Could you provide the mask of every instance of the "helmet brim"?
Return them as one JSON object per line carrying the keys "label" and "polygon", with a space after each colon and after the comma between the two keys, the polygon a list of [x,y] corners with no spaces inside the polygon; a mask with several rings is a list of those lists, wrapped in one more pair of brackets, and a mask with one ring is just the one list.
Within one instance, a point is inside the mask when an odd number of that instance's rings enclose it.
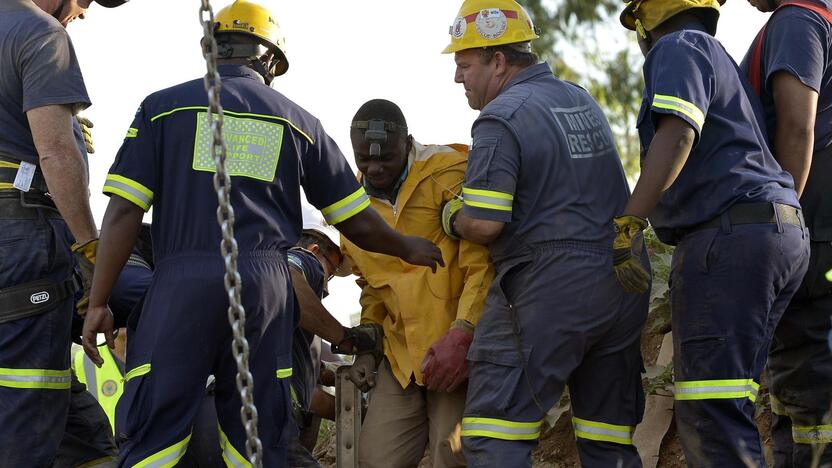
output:
{"label": "helmet brim", "polygon": [[624,9],[621,13],[619,18],[621,23],[623,27],[629,30],[634,31],[636,30],[636,17],[634,11],[637,2],[631,2],[626,5]]}

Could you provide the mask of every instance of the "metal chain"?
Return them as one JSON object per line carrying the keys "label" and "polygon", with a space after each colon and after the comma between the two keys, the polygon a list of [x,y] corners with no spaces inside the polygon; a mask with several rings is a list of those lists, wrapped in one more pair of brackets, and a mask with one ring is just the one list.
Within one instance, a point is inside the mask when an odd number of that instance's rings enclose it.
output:
{"label": "metal chain", "polygon": [[241,410],[241,419],[246,432],[246,453],[253,467],[262,468],[262,445],[257,432],[258,414],[253,399],[253,378],[249,368],[249,347],[245,334],[245,312],[241,300],[241,279],[237,266],[238,246],[234,236],[234,211],[230,201],[231,180],[225,168],[226,148],[222,132],[223,122],[223,111],[220,100],[221,82],[217,67],[217,45],[214,35],[214,14],[209,0],[202,0],[199,14],[204,34],[204,46],[203,53],[207,66],[204,82],[209,101],[208,120],[213,136],[211,149],[216,168],[213,182],[218,199],[217,219],[222,231],[221,251],[225,262],[225,271],[224,281],[229,300],[228,317],[233,333],[232,351],[237,367],[236,381],[242,404]]}

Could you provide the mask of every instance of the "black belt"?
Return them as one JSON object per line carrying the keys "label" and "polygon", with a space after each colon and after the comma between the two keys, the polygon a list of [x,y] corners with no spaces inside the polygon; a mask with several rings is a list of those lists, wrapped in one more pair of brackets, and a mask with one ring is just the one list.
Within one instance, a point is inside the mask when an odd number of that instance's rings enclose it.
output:
{"label": "black belt", "polygon": [[[46,182],[41,172],[39,166],[35,172],[33,179],[31,183],[30,190],[38,191],[44,193],[48,192]],[[12,168],[0,167],[0,183],[6,183],[13,184],[19,168]],[[16,159],[0,155],[0,161],[19,165],[21,161]]]}
{"label": "black belt", "polygon": [[724,223],[728,225],[761,224],[790,224],[803,228],[805,224],[801,209],[786,204],[763,202],[765,203],[744,203],[734,205],[721,215],[702,223],[689,228],[677,229],[656,229],[657,236],[664,242],[674,245],[682,238],[691,233],[701,230],[721,227]]}
{"label": "black belt", "polygon": [[38,193],[26,193],[15,190],[0,190],[0,219],[20,220],[37,219],[42,215],[48,219],[60,219],[61,216],[54,203],[49,197],[44,194]]}

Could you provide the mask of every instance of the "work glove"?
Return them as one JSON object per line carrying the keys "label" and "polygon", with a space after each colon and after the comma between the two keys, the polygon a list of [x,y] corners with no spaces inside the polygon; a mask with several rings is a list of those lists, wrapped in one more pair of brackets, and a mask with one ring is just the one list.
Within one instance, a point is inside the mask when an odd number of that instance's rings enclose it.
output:
{"label": "work glove", "polygon": [[344,337],[340,342],[331,344],[331,351],[335,354],[362,354],[369,353],[373,355],[379,362],[383,355],[383,338],[384,334],[382,325],[371,323],[367,323],[350,328],[344,328]]}
{"label": "work glove", "polygon": [[71,249],[77,260],[80,272],[83,289],[83,295],[76,305],[78,315],[82,317],[86,314],[92,282],[98,243],[97,238],[82,244],[72,244]]}
{"label": "work glove", "polygon": [[616,235],[613,242],[613,268],[618,281],[628,293],[642,293],[648,290],[650,283],[650,275],[643,266],[640,260],[644,241],[643,232],[648,226],[647,220],[638,216],[624,215],[613,219],[616,231]]}
{"label": "work glove", "polygon": [[432,345],[427,352],[421,367],[423,384],[430,390],[435,391],[451,392],[468,379],[468,371],[467,354],[473,339],[474,329],[472,323],[462,320],[455,320],[446,334]]}
{"label": "work glove", "polygon": [[462,208],[464,204],[462,198],[454,198],[444,203],[442,207],[441,218],[441,222],[443,230],[449,237],[456,240],[460,240],[460,236],[456,232],[453,227],[456,215]]}
{"label": "work glove", "polygon": [[380,362],[371,354],[362,354],[357,356],[349,371],[349,379],[363,392],[367,392],[376,385],[377,370]]}
{"label": "work glove", "polygon": [[88,119],[77,114],[75,117],[79,124],[83,137],[87,153],[92,155],[95,151],[93,138],[92,135],[91,130],[95,125]]}

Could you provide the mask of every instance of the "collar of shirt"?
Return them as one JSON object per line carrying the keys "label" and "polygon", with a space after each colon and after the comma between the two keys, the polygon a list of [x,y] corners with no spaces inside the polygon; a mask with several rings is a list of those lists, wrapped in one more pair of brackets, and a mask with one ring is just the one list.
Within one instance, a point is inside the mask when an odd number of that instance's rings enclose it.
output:
{"label": "collar of shirt", "polygon": [[366,179],[362,178],[362,184],[368,195],[373,197],[387,200],[394,204],[398,194],[408,175],[412,164],[414,160],[414,154],[415,146],[414,144],[408,157],[405,167],[400,177],[394,186],[390,198],[382,189],[377,189],[368,183]]}
{"label": "collar of shirt", "polygon": [[519,72],[503,89],[503,91],[515,85],[532,79],[545,74],[553,75],[551,68],[547,62],[541,62],[526,68]]}
{"label": "collar of shirt", "polygon": [[225,65],[218,65],[218,73],[222,76],[231,76],[246,77],[263,82],[262,77],[254,70],[246,65],[223,64]]}

